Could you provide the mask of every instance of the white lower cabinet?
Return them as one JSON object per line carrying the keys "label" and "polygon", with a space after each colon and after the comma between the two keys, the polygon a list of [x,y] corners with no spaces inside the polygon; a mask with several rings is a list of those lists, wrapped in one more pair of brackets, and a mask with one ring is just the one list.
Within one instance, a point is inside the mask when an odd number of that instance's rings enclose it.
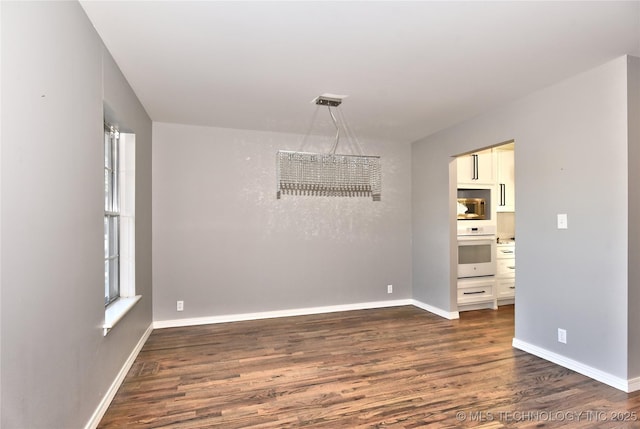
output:
{"label": "white lower cabinet", "polygon": [[507,259],[498,259],[496,266],[496,277],[511,277],[515,276],[515,258],[511,258]]}
{"label": "white lower cabinet", "polygon": [[496,264],[497,268],[496,281],[496,296],[498,301],[498,305],[509,304],[513,304],[515,301],[515,244],[510,243],[508,244],[497,244],[497,253]]}
{"label": "white lower cabinet", "polygon": [[497,308],[496,297],[496,284],[494,275],[485,277],[479,277],[458,279],[457,288],[457,302],[459,311],[472,310],[483,308]]}
{"label": "white lower cabinet", "polygon": [[509,299],[513,299],[515,296],[515,277],[511,278],[500,278],[496,279],[496,283],[497,297],[498,300]]}

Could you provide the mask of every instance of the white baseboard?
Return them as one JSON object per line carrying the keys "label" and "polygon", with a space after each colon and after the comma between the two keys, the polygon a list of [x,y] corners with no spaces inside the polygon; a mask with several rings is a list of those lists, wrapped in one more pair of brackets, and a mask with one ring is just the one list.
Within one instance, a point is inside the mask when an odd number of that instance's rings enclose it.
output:
{"label": "white baseboard", "polygon": [[459,311],[450,312],[430,305],[417,300],[413,299],[411,304],[426,311],[430,312],[439,316],[450,320],[459,319]]}
{"label": "white baseboard", "polygon": [[634,392],[636,391],[640,391],[640,377],[637,377],[632,379],[628,380],[628,393]]}
{"label": "white baseboard", "polygon": [[153,328],[156,329],[200,325],[232,322],[264,319],[284,317],[298,316],[346,311],[391,307],[409,305],[413,305],[413,300],[409,299],[402,299],[398,300],[380,301],[340,305],[283,310],[247,313],[180,319],[153,321]]}
{"label": "white baseboard", "polygon": [[85,426],[85,429],[93,429],[97,428],[102,418],[103,417],[130,369],[143,346],[153,330],[153,325],[149,325],[149,326],[140,339],[120,370],[116,377],[107,391],[99,405],[91,417],[89,421]]}
{"label": "white baseboard", "polygon": [[613,375],[587,365],[580,362],[542,348],[514,338],[511,343],[513,347],[534,355],[569,369],[596,380],[627,393],[640,390],[640,378],[631,379],[627,380]]}

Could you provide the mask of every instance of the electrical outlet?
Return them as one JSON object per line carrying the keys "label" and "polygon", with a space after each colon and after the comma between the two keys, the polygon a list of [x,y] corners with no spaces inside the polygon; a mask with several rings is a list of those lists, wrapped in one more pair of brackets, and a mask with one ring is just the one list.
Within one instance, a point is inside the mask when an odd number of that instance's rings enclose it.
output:
{"label": "electrical outlet", "polygon": [[557,229],[568,229],[568,219],[567,214],[557,214]]}
{"label": "electrical outlet", "polygon": [[183,311],[184,307],[184,301],[177,301],[177,308],[176,306],[177,311]]}
{"label": "electrical outlet", "polygon": [[565,329],[562,329],[558,328],[558,342],[566,344],[567,342],[567,333]]}
{"label": "electrical outlet", "polygon": [[393,285],[389,284],[391,285],[387,285],[387,292],[388,294],[392,294],[393,292]]}

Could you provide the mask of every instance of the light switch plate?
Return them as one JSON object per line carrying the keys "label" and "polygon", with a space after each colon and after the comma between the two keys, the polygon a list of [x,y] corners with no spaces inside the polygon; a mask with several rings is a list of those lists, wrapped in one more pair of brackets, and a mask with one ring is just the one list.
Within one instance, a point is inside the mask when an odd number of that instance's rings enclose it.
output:
{"label": "light switch plate", "polygon": [[557,217],[557,229],[568,229],[568,219],[567,214],[558,214]]}

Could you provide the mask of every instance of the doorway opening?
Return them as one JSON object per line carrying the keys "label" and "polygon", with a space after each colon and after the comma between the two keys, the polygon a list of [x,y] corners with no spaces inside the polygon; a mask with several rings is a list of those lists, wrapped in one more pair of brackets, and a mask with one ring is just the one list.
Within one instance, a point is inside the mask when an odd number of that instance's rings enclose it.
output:
{"label": "doorway opening", "polygon": [[452,277],[452,298],[456,303],[458,312],[482,309],[496,309],[500,306],[516,304],[515,247],[516,202],[515,169],[515,141],[512,140],[456,156],[454,162],[456,166],[455,181],[451,180],[451,194],[455,199],[451,205],[456,207],[451,222],[456,227],[452,245]]}

